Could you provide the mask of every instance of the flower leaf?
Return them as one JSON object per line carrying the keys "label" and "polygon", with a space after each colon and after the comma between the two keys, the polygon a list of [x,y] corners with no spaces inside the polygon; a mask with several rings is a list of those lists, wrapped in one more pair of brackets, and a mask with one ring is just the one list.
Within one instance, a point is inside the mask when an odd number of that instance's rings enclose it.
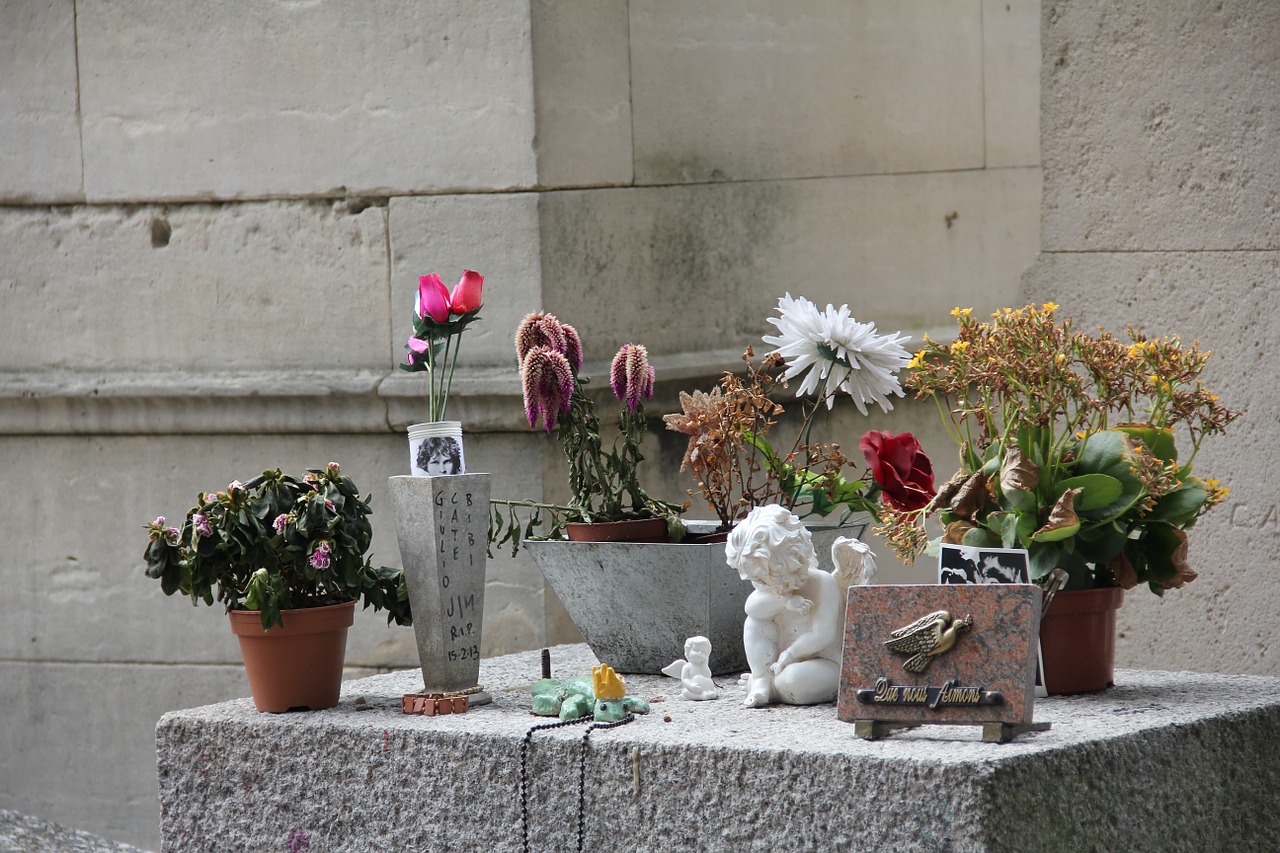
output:
{"label": "flower leaf", "polygon": [[982,509],[987,499],[987,476],[981,472],[970,475],[959,488],[950,502],[949,508],[952,513],[963,518],[971,518]]}
{"label": "flower leaf", "polygon": [[1080,530],[1080,522],[1073,506],[1074,498],[1079,493],[1080,489],[1068,489],[1059,498],[1051,510],[1046,524],[1032,534],[1031,540],[1035,542],[1056,542],[1067,539],[1075,535]]}
{"label": "flower leaf", "polygon": [[1026,457],[1018,444],[1010,444],[1007,448],[1000,466],[1000,482],[1002,489],[1026,492],[1033,492],[1040,483],[1040,474],[1036,464]]}
{"label": "flower leaf", "polygon": [[1177,462],[1177,451],[1172,430],[1155,426],[1151,424],[1120,424],[1116,428],[1150,449],[1155,456],[1164,462]]}
{"label": "flower leaf", "polygon": [[1086,474],[1061,481],[1054,486],[1055,497],[1070,489],[1077,489],[1080,493],[1076,501],[1076,509],[1082,512],[1104,508],[1116,501],[1124,491],[1124,485],[1117,478],[1104,474]]}
{"label": "flower leaf", "polygon": [[1061,550],[1058,544],[1053,542],[1032,542],[1029,548],[1030,577],[1033,582],[1045,577],[1058,567],[1061,554]]}
{"label": "flower leaf", "polygon": [[1147,517],[1151,521],[1166,521],[1182,527],[1188,525],[1197,515],[1208,497],[1208,492],[1199,478],[1190,478],[1177,488],[1161,497]]}

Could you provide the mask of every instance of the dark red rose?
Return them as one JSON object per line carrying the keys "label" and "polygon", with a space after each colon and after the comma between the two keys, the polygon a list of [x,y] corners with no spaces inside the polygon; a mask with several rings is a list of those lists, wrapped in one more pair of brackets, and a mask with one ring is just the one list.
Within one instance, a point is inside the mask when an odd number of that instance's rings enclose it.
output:
{"label": "dark red rose", "polygon": [[894,435],[886,431],[872,431],[862,436],[859,444],[875,481],[881,488],[887,503],[900,510],[911,511],[926,506],[936,494],[931,463],[914,436],[908,432]]}

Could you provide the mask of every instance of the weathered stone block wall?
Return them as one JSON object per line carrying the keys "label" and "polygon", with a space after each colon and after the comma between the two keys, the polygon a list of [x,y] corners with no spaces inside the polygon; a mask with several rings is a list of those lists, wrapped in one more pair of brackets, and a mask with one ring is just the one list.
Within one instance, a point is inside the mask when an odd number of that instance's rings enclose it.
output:
{"label": "weathered stone block wall", "polygon": [[1214,352],[1205,381],[1229,406],[1244,411],[1227,436],[1208,440],[1194,465],[1233,488],[1225,503],[1201,520],[1191,534],[1190,560],[1200,579],[1160,599],[1140,589],[1129,593],[1121,613],[1119,661],[1121,665],[1276,675],[1280,661],[1271,651],[1280,586],[1271,557],[1280,539],[1274,484],[1280,471],[1273,448],[1280,439],[1275,383],[1268,365],[1280,335],[1276,309],[1280,254],[1280,7],[1262,0],[1176,5],[1153,2],[1045,3],[1043,27],[1042,145],[1044,158],[1043,251],[1024,283],[1030,299],[1054,298],[1088,327],[1097,324],[1121,331],[1131,321],[1153,335],[1177,334]]}
{"label": "weathered stone block wall", "polygon": [[[422,418],[422,378],[397,372],[417,274],[477,268],[487,277],[485,318],[468,333],[450,412],[467,423],[469,467],[493,472],[495,496],[536,496],[563,488],[555,444],[523,425],[509,337],[525,312],[545,307],[579,327],[596,364],[627,339],[649,344],[663,379],[653,413],[673,410],[676,390],[707,386],[758,336],[782,291],[843,303],[888,331],[945,327],[956,302],[987,310],[1010,301],[1039,244],[1038,3],[971,0],[928,9],[875,0],[677,2],[673,0],[473,0],[279,4],[0,0],[0,483],[0,583],[6,591],[0,625],[0,806],[158,848],[152,728],[162,712],[246,694],[237,651],[222,613],[167,599],[142,575],[143,523],[156,515],[179,516],[198,492],[277,466],[294,471],[336,460],[373,497],[376,562],[399,563],[385,477],[405,472],[403,426]],[[530,560],[495,559],[486,596],[486,656],[575,638]],[[411,633],[363,613],[352,633],[347,660],[354,674],[417,665]],[[866,428],[915,429],[949,461],[931,409],[905,407],[870,421],[841,412],[829,432],[851,449]],[[666,497],[684,494],[677,437],[654,435],[650,481]],[[884,561],[884,576],[905,579],[915,576]]]}

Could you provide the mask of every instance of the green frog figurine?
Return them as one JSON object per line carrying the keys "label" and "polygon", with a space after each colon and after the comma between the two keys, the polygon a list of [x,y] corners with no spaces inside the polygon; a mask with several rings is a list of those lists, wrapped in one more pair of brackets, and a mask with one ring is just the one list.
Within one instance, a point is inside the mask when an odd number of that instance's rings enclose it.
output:
{"label": "green frog figurine", "polygon": [[542,678],[532,686],[532,713],[542,716],[557,716],[562,720],[570,720],[592,715],[597,722],[617,722],[631,713],[647,714],[650,710],[649,703],[638,697],[625,695],[624,683],[614,670],[606,664],[593,668],[590,680],[584,675],[562,681],[550,678]]}

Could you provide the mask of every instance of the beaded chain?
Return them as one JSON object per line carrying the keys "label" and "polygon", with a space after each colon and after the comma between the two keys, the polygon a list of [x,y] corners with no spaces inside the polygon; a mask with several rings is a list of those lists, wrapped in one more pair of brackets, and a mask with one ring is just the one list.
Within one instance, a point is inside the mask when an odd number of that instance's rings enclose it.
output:
{"label": "beaded chain", "polygon": [[[522,831],[522,849],[525,853],[529,851],[529,832],[527,798],[528,781],[527,776],[527,758],[529,745],[535,732],[545,730],[562,728],[590,721],[593,717],[585,716],[580,718],[532,726],[521,741],[521,765],[520,788]],[[634,721],[636,717],[631,713],[624,719],[607,723],[593,723],[588,726],[582,737],[580,751],[579,796],[577,830],[577,853],[583,852],[585,823],[585,777],[587,750],[591,733],[598,729],[612,729]]]}

